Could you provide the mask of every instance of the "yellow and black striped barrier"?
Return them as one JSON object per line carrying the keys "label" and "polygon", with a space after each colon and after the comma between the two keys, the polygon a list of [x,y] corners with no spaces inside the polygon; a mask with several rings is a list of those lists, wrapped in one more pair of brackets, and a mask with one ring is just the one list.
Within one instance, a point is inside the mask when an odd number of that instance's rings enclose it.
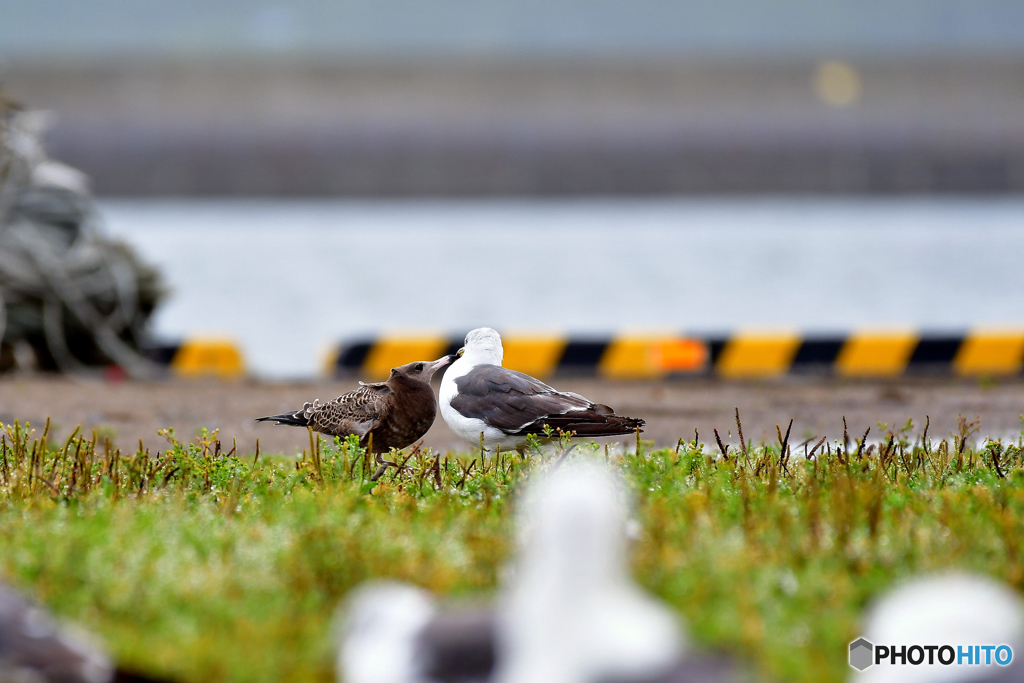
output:
{"label": "yellow and black striped barrier", "polygon": [[188,338],[180,343],[166,344],[154,347],[148,350],[149,357],[156,362],[167,366],[174,375],[187,378],[214,377],[225,379],[233,379],[243,376],[246,372],[243,355],[238,345],[232,340],[224,338]]}
{"label": "yellow and black striped barrier", "polygon": [[[964,334],[925,335],[912,331],[860,331],[844,336],[805,336],[792,332],[740,332],[726,337],[697,337],[682,335],[624,335],[607,338],[576,338],[554,335],[503,335],[505,366],[542,378],[558,374],[587,374],[613,379],[655,379],[670,376],[717,376],[729,379],[771,378],[789,373],[821,373],[853,378],[895,377],[914,372],[941,373],[958,376],[1003,376],[1020,374],[1024,363],[1024,329],[979,329]],[[396,335],[370,340],[357,340],[343,345],[328,365],[333,374],[346,375],[354,374],[374,379],[386,378],[391,368],[416,360],[433,359],[455,351],[462,345],[462,337]]]}

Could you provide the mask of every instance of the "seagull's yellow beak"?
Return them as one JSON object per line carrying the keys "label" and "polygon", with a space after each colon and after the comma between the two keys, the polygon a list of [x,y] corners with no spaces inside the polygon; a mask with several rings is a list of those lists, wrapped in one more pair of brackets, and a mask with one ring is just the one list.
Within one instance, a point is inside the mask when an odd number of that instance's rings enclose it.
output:
{"label": "seagull's yellow beak", "polygon": [[464,355],[465,350],[464,347],[462,348],[460,348],[456,354],[457,357],[460,358]]}

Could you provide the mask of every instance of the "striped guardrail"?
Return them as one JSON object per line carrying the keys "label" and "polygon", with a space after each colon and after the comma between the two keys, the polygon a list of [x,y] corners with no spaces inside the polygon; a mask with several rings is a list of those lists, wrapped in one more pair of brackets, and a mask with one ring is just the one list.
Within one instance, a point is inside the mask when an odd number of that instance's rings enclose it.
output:
{"label": "striped guardrail", "polygon": [[[604,339],[533,335],[503,335],[505,366],[542,378],[556,374],[590,374],[611,379],[654,379],[669,376],[716,376],[732,379],[764,378],[802,372],[830,373],[842,377],[894,377],[918,370],[962,376],[1000,376],[1020,374],[1024,363],[1024,329],[1016,330],[975,330],[964,334],[925,335],[910,331],[860,331],[844,336],[806,336],[789,332],[741,332],[723,337],[697,337],[682,335],[622,335]],[[462,344],[462,337],[397,335],[345,343],[331,359],[327,367],[332,374],[362,376],[374,379],[387,377],[391,368],[414,360],[431,359],[456,351]]]}
{"label": "striped guardrail", "polygon": [[193,378],[200,377],[216,377],[226,379],[235,379],[247,373],[241,348],[232,340],[224,338],[190,338],[178,343],[167,343],[147,348],[147,354],[151,360],[168,367],[177,376]]}

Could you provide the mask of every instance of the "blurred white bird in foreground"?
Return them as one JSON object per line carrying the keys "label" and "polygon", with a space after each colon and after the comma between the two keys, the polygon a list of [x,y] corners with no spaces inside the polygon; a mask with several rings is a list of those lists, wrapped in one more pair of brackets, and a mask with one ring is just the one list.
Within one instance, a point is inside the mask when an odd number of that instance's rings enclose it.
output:
{"label": "blurred white bird in foreground", "polygon": [[668,609],[641,591],[628,575],[626,533],[629,510],[626,488],[606,467],[582,462],[559,468],[533,482],[526,493],[518,521],[520,548],[512,580],[501,600],[497,620],[497,643],[501,655],[494,679],[500,683],[584,683],[597,680],[646,679],[669,670],[685,651],[685,639],[676,618]]}
{"label": "blurred white bird in foreground", "polygon": [[948,645],[953,646],[994,645],[1007,644],[1013,649],[1013,660],[1009,666],[989,665],[944,665],[936,661],[929,665],[926,659],[919,665],[873,665],[862,673],[854,672],[850,678],[851,683],[938,683],[968,681],[983,683],[1024,683],[1024,601],[1010,588],[984,576],[957,573],[916,578],[884,595],[868,612],[862,635],[875,646]]}
{"label": "blurred white bird in foreground", "polygon": [[43,683],[106,683],[114,678],[114,667],[99,645],[84,633],[59,627],[44,610],[28,602],[11,589],[0,584],[0,681]]}
{"label": "blurred white bird in foreground", "polygon": [[392,683],[435,682],[482,683],[489,680],[494,666],[494,612],[486,609],[438,609],[432,597],[425,591],[405,584],[372,583],[357,590],[344,613],[344,623],[338,661],[338,672],[343,683]]}
{"label": "blurred white bird in foreground", "polygon": [[439,609],[427,592],[399,584],[374,584],[359,590],[349,602],[339,655],[339,673],[345,683],[491,682],[498,683],[704,683],[739,680],[737,667],[727,660],[689,655],[683,628],[671,611],[638,588],[628,573],[626,527],[630,507],[625,485],[607,467],[593,463],[568,462],[534,478],[520,502],[517,523],[519,550],[510,579],[494,607],[483,609]]}
{"label": "blurred white bird in foreground", "polygon": [[347,611],[346,622],[338,660],[338,670],[342,672],[345,683],[404,683],[421,679],[417,671],[422,668],[417,660],[417,636],[435,616],[436,609],[430,594],[414,587],[396,583],[379,583],[363,587],[350,599]]}

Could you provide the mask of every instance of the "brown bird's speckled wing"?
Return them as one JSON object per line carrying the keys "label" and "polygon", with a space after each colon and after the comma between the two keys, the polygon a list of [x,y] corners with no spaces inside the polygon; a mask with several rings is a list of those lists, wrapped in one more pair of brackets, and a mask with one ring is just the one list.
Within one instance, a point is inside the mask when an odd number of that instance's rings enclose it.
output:
{"label": "brown bird's speckled wing", "polygon": [[393,392],[385,383],[364,384],[358,389],[342,395],[337,398],[322,404],[317,399],[312,403],[306,403],[300,411],[315,431],[332,436],[346,436],[353,433],[361,439],[388,417],[394,405]]}

